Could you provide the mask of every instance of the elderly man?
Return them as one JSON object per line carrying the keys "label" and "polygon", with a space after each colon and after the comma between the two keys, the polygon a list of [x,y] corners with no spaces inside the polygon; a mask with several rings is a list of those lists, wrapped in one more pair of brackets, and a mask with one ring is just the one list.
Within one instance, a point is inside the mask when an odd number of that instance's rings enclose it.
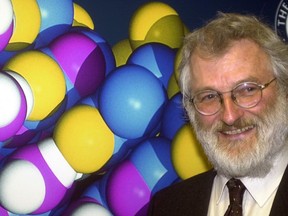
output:
{"label": "elderly man", "polygon": [[183,102],[191,123],[204,150],[214,169],[172,185],[157,193],[152,199],[149,210],[149,215],[160,216],[167,216],[171,215],[180,216],[202,216],[240,215],[249,216],[288,215],[288,169],[286,170],[288,159],[288,108],[288,49],[286,44],[275,34],[273,30],[254,17],[245,15],[219,13],[217,17],[201,28],[192,32],[185,38],[182,53],[182,61],[180,65],[180,85],[183,96]]}

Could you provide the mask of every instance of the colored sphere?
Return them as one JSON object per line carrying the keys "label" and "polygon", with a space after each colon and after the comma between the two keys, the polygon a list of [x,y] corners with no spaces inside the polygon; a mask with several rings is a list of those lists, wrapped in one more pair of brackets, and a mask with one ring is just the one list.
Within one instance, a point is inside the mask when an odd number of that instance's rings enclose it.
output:
{"label": "colored sphere", "polygon": [[178,84],[174,75],[171,75],[168,85],[167,90],[167,94],[169,98],[171,98],[175,95],[180,92],[180,89]]}
{"label": "colored sphere", "polygon": [[109,211],[109,210],[105,208],[101,205],[97,203],[93,202],[83,202],[76,207],[70,212],[69,211],[69,216],[84,216],[91,215],[108,216],[112,216],[112,215]]}
{"label": "colored sphere", "polygon": [[24,123],[25,127],[29,130],[33,130],[39,132],[44,132],[53,131],[55,124],[62,115],[66,110],[67,104],[67,97],[65,97],[59,106],[56,107],[48,116],[41,120],[36,121],[34,120],[26,120]]}
{"label": "colored sphere", "polygon": [[206,171],[212,168],[206,157],[200,145],[197,140],[195,135],[189,123],[187,123],[178,131],[174,138],[172,142],[172,161],[174,165],[175,169],[178,174],[182,179],[186,179],[190,177]]}
{"label": "colored sphere", "polygon": [[181,56],[182,48],[179,48],[176,53],[174,64],[174,76],[176,80],[177,83],[179,81],[180,71],[178,69],[181,62]]}
{"label": "colored sphere", "polygon": [[[76,177],[76,173],[70,166],[54,143],[53,139],[49,138],[42,141],[38,145],[33,144],[27,145],[19,148],[15,151],[9,156],[8,161],[28,161],[34,165],[40,172],[44,181],[44,192],[43,199],[40,205],[30,213],[37,214],[46,212],[56,207],[62,200],[67,191],[68,188],[70,188]],[[18,195],[22,200],[25,199],[25,193],[20,191]],[[37,181],[37,179],[31,178],[30,182]],[[38,201],[34,196],[31,201]],[[16,181],[20,182],[21,178]]]}
{"label": "colored sphere", "polygon": [[[41,21],[41,17],[39,8],[37,3],[36,0],[27,0],[23,1],[15,0],[11,0],[13,8],[15,19],[14,30],[11,38],[8,45],[7,45],[6,49],[10,51],[15,51],[22,50],[26,48],[32,44],[35,40],[40,30]],[[26,6],[29,5],[29,7]]]}
{"label": "colored sphere", "polygon": [[5,142],[5,147],[8,148],[17,148],[21,146],[33,143],[35,143],[34,140],[34,139],[38,137],[39,132],[35,130],[32,130],[26,127],[24,122],[23,126],[19,129],[15,135]]}
{"label": "colored sphere", "polygon": [[8,211],[1,206],[0,207],[0,215],[3,216],[13,216],[9,213],[8,212]]}
{"label": "colored sphere", "polygon": [[9,60],[4,66],[4,70],[10,70],[20,75],[27,81],[31,88],[33,96],[34,105],[30,114],[27,119],[33,121],[37,121],[42,120],[55,111],[62,102],[65,96],[66,90],[65,81],[64,76],[62,70],[55,60],[43,53],[35,50],[36,51],[27,51],[20,53]]}
{"label": "colored sphere", "polygon": [[5,32],[1,33],[0,34],[0,51],[2,51],[7,45],[12,35],[13,31],[13,23],[11,23],[7,30]]}
{"label": "colored sphere", "polygon": [[171,160],[171,140],[161,137],[154,137],[143,141],[143,142],[138,144],[138,145],[129,156],[129,159],[134,165],[143,178],[150,189],[152,194],[154,194],[161,189],[168,186],[178,179],[178,178]]}
{"label": "colored sphere", "polygon": [[[33,142],[35,141],[34,137],[35,138],[38,132],[39,131],[35,131],[41,128],[37,127],[38,128],[35,127],[39,125],[39,121],[31,121],[27,120],[27,118],[30,114],[34,105],[34,103],[33,94],[29,84],[27,82],[22,76],[17,73],[10,71],[6,72],[13,77],[18,82],[22,89],[23,89],[27,104],[27,109],[25,121],[21,128],[20,128],[14,136],[5,143],[5,147],[10,148],[18,147],[29,143],[29,141]],[[50,117],[51,119],[50,115],[49,118],[45,118],[45,122],[50,120],[49,123],[51,122]],[[41,126],[45,125],[42,123],[45,123],[41,120]],[[57,113],[59,109],[60,111],[60,108],[58,108]]]}
{"label": "colored sphere", "polygon": [[130,42],[127,38],[116,43],[112,48],[113,53],[115,57],[116,64],[116,68],[117,67],[127,64],[126,63],[129,57],[132,52],[132,50]]}
{"label": "colored sphere", "polygon": [[18,54],[18,51],[10,51],[2,50],[0,53],[0,67],[2,68],[5,63],[10,59],[17,54]]}
{"label": "colored sphere", "polygon": [[14,26],[13,19],[13,9],[12,4],[10,0],[3,0],[1,1],[0,2],[0,52],[7,46],[11,37],[13,33]]}
{"label": "colored sphere", "polygon": [[110,177],[107,187],[107,197],[108,205],[113,214],[119,216],[131,216],[138,215],[134,214],[140,211],[142,207],[146,205],[149,201],[151,193],[150,189],[145,182],[143,178],[132,162],[128,161],[124,161],[114,170]]}
{"label": "colored sphere", "polygon": [[29,84],[27,82],[22,76],[17,73],[10,71],[5,71],[5,73],[6,73],[13,77],[21,87],[24,93],[26,100],[27,104],[27,108],[26,119],[30,114],[34,105],[33,96],[33,94]]}
{"label": "colored sphere", "polygon": [[123,138],[130,139],[136,139],[150,134],[159,123],[167,98],[166,92],[163,86],[156,76],[155,76],[148,70],[143,67],[135,65],[126,65],[116,69],[107,77],[100,90],[99,95],[99,109],[103,118],[111,130],[117,135]]}
{"label": "colored sphere", "polygon": [[135,49],[140,46],[146,43],[154,42],[158,42],[167,45],[172,48],[178,48],[182,45],[182,41],[184,34],[184,29],[183,24],[177,12],[167,4],[160,2],[151,2],[144,5],[137,10],[135,12],[133,16],[130,21],[129,37],[131,44],[132,48]]}
{"label": "colored sphere", "polygon": [[3,207],[9,211],[20,214],[26,214],[30,213],[39,208],[44,199],[45,195],[45,185],[44,180],[42,175],[36,166],[32,163],[28,161],[24,160],[12,160],[1,170],[0,175],[0,202]]}
{"label": "colored sphere", "polygon": [[163,138],[151,138],[139,144],[131,153],[128,159],[121,163],[112,171],[107,183],[107,202],[109,207],[114,214],[115,215],[123,216],[142,215],[146,215],[147,211],[146,206],[150,199],[151,195],[174,182],[178,177],[174,170],[170,157],[170,141]]}
{"label": "colored sphere", "polygon": [[7,31],[11,25],[11,24],[13,21],[13,8],[10,0],[1,0],[0,3],[0,35],[1,35]]}
{"label": "colored sphere", "polygon": [[179,93],[175,95],[174,95],[168,102],[163,113],[162,122],[160,132],[161,136],[165,137],[171,140],[173,139],[179,129],[187,122],[188,122],[188,118],[186,115],[186,113],[182,104],[182,95],[183,94]]}
{"label": "colored sphere", "polygon": [[103,54],[105,60],[106,66],[105,75],[107,76],[116,66],[115,58],[113,54],[111,46],[108,43],[101,35],[94,31],[90,30],[86,28],[74,28],[76,29],[80,32],[84,34],[94,41],[100,48]]}
{"label": "colored sphere", "polygon": [[87,36],[81,33],[74,32],[70,32],[62,35],[52,42],[49,47],[55,59],[59,64],[63,70],[65,75],[67,88],[68,108],[74,105],[78,100],[91,94],[95,92],[100,85],[104,81],[105,75],[105,60],[101,49],[98,44],[91,39]]}
{"label": "colored sphere", "polygon": [[52,40],[61,35],[69,31],[72,25],[73,21],[74,12],[73,5],[73,0],[48,0],[50,1],[42,0],[36,0],[39,6],[41,18],[41,25],[38,36],[37,35],[36,43],[35,47],[42,47],[48,45]]}
{"label": "colored sphere", "polygon": [[79,5],[75,3],[73,3],[74,11],[74,16],[73,27],[78,26],[86,27],[92,30],[94,30],[94,25],[93,20],[89,14],[84,8]]}
{"label": "colored sphere", "polygon": [[78,105],[65,112],[58,122],[55,128],[53,137],[54,137],[56,144],[68,162],[77,172],[84,173],[91,173],[99,170],[109,159],[113,153],[114,145],[114,136],[102,118],[99,112],[96,108],[85,105]]}
{"label": "colored sphere", "polygon": [[68,163],[60,152],[52,138],[47,138],[37,144],[37,150],[36,147],[33,153],[31,150],[30,154],[34,156],[38,156],[38,158],[36,157],[33,162],[37,165],[43,176],[45,181],[45,198],[42,204],[33,214],[38,214],[46,212],[54,208],[64,199],[68,189],[70,189],[73,183],[77,176],[77,174]]}
{"label": "colored sphere", "polygon": [[107,162],[103,168],[103,172],[104,171],[110,170],[113,166],[114,167],[122,161],[128,156],[131,149],[130,145],[129,140],[122,138],[116,135],[114,135],[114,151],[112,156],[108,162]]}
{"label": "colored sphere", "polygon": [[162,83],[165,87],[167,89],[169,81],[170,78],[173,73],[174,69],[174,65],[175,51],[169,47],[163,44],[157,43],[148,43],[141,46],[134,50],[132,54],[130,56],[127,62],[129,64],[134,64],[142,66],[146,68],[152,72]]}
{"label": "colored sphere", "polygon": [[4,141],[10,138],[17,133],[23,124],[25,120],[27,111],[27,105],[26,98],[24,94],[23,90],[16,80],[11,76],[5,72],[1,72],[0,75],[0,133],[0,141]]}

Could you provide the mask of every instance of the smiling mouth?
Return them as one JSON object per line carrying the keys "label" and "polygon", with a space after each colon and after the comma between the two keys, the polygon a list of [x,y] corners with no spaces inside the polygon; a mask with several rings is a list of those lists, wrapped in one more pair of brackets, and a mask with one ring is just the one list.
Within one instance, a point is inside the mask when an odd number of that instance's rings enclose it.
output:
{"label": "smiling mouth", "polygon": [[228,130],[222,131],[221,132],[226,135],[233,135],[240,134],[244,132],[248,131],[254,128],[256,126],[252,125],[250,126],[249,126],[242,128],[232,130]]}

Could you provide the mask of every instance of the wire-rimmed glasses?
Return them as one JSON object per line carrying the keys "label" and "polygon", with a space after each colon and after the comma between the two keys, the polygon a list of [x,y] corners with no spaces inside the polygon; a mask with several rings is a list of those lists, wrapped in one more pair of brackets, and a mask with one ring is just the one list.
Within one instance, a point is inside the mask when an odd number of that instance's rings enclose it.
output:
{"label": "wire-rimmed glasses", "polygon": [[255,82],[244,82],[237,85],[230,91],[226,92],[220,92],[213,90],[206,90],[196,93],[189,101],[193,104],[195,108],[200,114],[205,115],[213,115],[217,113],[221,109],[223,101],[223,93],[231,93],[231,97],[234,103],[240,107],[248,109],[254,107],[259,103],[262,98],[262,91],[269,86],[272,82],[276,80],[276,77],[267,83],[262,85]]}

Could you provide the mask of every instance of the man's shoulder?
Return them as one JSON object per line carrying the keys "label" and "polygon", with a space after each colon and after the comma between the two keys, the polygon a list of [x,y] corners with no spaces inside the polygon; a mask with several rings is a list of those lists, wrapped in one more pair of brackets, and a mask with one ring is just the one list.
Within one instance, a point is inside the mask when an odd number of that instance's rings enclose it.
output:
{"label": "man's shoulder", "polygon": [[172,215],[180,215],[184,216],[189,215],[196,215],[198,216],[203,215],[207,215],[207,211],[210,197],[211,190],[216,171],[208,171],[192,177],[188,179],[183,180],[173,184],[159,191],[154,195],[150,205],[149,211],[150,215]]}
{"label": "man's shoulder", "polygon": [[182,180],[169,186],[169,187],[163,189],[161,192],[164,196],[165,193],[166,195],[172,193],[175,195],[175,193],[177,193],[182,194],[187,192],[188,191],[192,192],[191,191],[195,192],[197,191],[201,191],[204,189],[208,189],[206,188],[212,186],[214,178],[216,174],[217,173],[213,170],[209,170],[209,171],[201,173],[184,180]]}

